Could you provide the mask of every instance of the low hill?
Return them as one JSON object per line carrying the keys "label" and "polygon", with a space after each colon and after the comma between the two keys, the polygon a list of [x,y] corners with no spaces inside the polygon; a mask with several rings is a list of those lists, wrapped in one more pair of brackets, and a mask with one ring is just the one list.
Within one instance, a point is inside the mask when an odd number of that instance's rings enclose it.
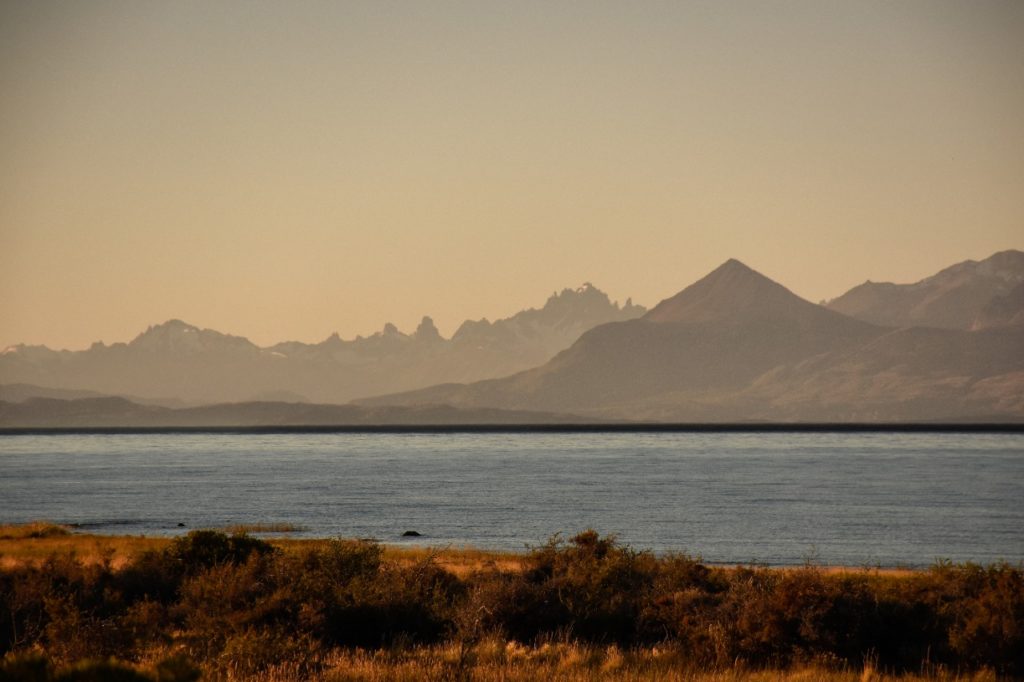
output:
{"label": "low hill", "polygon": [[0,428],[179,427],[366,426],[468,425],[479,424],[546,424],[587,423],[595,420],[569,415],[560,415],[530,411],[509,411],[486,408],[466,410],[444,406],[376,407],[298,403],[266,402],[229,403],[176,409],[142,405],[117,397],[67,399],[33,398],[17,403],[0,401]]}

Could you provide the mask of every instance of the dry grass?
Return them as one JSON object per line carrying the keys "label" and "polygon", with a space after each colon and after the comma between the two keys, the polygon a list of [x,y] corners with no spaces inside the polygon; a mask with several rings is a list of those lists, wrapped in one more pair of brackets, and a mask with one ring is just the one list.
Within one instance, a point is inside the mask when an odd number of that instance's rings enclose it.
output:
{"label": "dry grass", "polygon": [[[419,682],[423,681],[480,682],[533,682],[539,680],[558,682],[982,682],[995,682],[1000,678],[987,668],[965,675],[939,667],[916,673],[897,674],[880,671],[868,664],[861,668],[837,669],[814,665],[798,666],[788,669],[750,669],[739,665],[724,669],[704,670],[693,667],[678,650],[657,647],[624,651],[615,646],[599,647],[566,642],[529,647],[498,639],[488,639],[470,648],[455,644],[370,651],[362,649],[337,649],[301,660],[292,660],[254,672],[241,665],[201,670],[187,663],[177,670],[201,672],[201,679],[210,682]],[[80,679],[107,679],[111,673],[135,673],[154,682],[195,679],[191,674],[175,675],[166,665],[168,650],[162,650],[135,663],[108,661],[106,675],[94,670]],[[57,679],[73,671],[81,673],[103,660],[56,667]],[[0,658],[0,679],[37,680],[31,676],[4,676],[5,660]]]}
{"label": "dry grass", "polygon": [[402,565],[409,565],[431,559],[439,566],[461,578],[477,571],[487,570],[522,571],[524,555],[510,552],[491,551],[465,547],[461,548],[445,548],[439,549],[427,548],[399,547],[384,545],[384,560],[395,561]]}
{"label": "dry grass", "polygon": [[73,555],[84,564],[93,565],[108,562],[115,568],[123,567],[145,551],[162,549],[169,544],[171,538],[160,538],[141,536],[108,536],[65,532],[65,534],[39,537],[4,535],[0,536],[0,569],[8,569],[29,564],[38,564],[54,555]]}
{"label": "dry grass", "polygon": [[[909,577],[920,573],[921,569],[917,569],[902,567],[873,567],[869,566],[861,567],[833,566],[820,566],[816,568],[826,575],[843,576],[850,576],[855,575],[859,576],[902,577]],[[790,571],[799,570],[804,567],[785,567],[777,570]]]}
{"label": "dry grass", "polygon": [[228,669],[209,679],[244,680],[255,682],[408,682],[427,680],[472,680],[478,682],[532,682],[538,680],[565,682],[587,682],[595,680],[611,682],[995,682],[996,676],[987,670],[964,676],[940,668],[926,673],[897,675],[881,672],[868,665],[861,669],[835,670],[812,665],[785,670],[753,670],[737,667],[715,671],[701,670],[691,666],[679,651],[669,648],[622,650],[615,646],[599,647],[570,643],[552,643],[529,647],[516,642],[488,639],[470,648],[457,644],[386,650],[335,650],[318,659],[312,669],[308,664],[288,663],[251,675]]}
{"label": "dry grass", "polygon": [[47,538],[67,536],[71,532],[68,526],[56,524],[48,521],[34,521],[23,524],[6,524],[0,525],[0,540],[14,540]]}

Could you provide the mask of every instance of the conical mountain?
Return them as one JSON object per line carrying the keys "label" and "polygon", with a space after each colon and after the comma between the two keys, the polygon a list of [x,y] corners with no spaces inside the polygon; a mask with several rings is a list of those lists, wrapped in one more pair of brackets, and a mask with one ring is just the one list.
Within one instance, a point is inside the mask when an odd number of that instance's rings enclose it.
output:
{"label": "conical mountain", "polygon": [[840,316],[799,297],[780,284],[755,271],[736,259],[730,259],[703,278],[671,297],[661,302],[643,317],[648,321],[662,323],[744,322],[753,318],[794,321],[818,318],[836,322]]}

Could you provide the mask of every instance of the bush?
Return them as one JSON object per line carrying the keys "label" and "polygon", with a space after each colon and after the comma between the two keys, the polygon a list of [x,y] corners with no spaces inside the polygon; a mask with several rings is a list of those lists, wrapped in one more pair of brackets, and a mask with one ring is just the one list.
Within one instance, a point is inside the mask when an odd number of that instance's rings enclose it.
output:
{"label": "bush", "polygon": [[952,620],[949,635],[950,648],[957,658],[973,666],[988,666],[1005,673],[1024,673],[1024,574],[1004,563],[985,568],[969,565],[960,568],[967,598],[960,603],[946,603],[947,616]]}
{"label": "bush", "polygon": [[494,577],[484,588],[491,627],[501,629],[511,636],[524,641],[565,632],[588,642],[632,644],[640,638],[640,617],[650,596],[655,581],[657,561],[649,552],[638,552],[619,546],[613,537],[601,538],[595,531],[589,530],[574,537],[567,543],[555,538],[531,552],[526,561],[527,568],[521,576]]}
{"label": "bush", "polygon": [[244,563],[252,554],[263,555],[275,552],[273,546],[262,540],[244,534],[236,534],[229,536],[213,530],[196,530],[189,532],[186,536],[177,538],[165,552],[165,557],[181,567],[186,575],[191,575],[215,565],[224,563],[237,564]]}
{"label": "bush", "polygon": [[389,646],[396,642],[429,643],[438,641],[451,631],[453,612],[465,587],[455,576],[437,566],[433,558],[429,557],[409,567],[385,564],[372,574],[359,574],[346,583],[339,583],[331,596],[324,613],[324,640],[334,645],[373,647]]}

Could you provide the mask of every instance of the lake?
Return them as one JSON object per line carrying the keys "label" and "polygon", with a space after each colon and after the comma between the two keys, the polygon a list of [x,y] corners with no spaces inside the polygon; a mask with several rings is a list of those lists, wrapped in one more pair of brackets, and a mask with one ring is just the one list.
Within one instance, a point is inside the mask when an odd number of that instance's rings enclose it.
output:
{"label": "lake", "polygon": [[[0,436],[0,521],[9,523],[43,519],[78,524],[88,532],[173,535],[195,528],[257,523],[290,523],[303,528],[296,536],[370,537],[393,543],[520,550],[560,533],[564,538],[589,527],[614,535],[635,548],[696,554],[711,562],[782,564],[816,563],[855,566],[924,566],[938,560],[1024,562],[1024,433],[781,433],[498,433],[82,434]],[[421,538],[401,539],[405,530],[419,531]]]}

